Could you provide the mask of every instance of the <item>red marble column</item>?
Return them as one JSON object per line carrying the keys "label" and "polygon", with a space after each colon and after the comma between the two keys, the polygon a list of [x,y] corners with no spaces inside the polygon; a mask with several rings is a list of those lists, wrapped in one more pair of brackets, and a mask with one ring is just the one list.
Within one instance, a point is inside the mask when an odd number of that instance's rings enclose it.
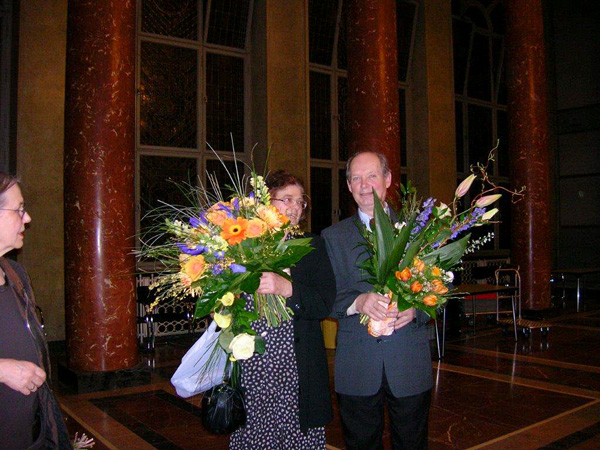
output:
{"label": "red marble column", "polygon": [[392,0],[349,0],[347,7],[347,34],[348,80],[349,90],[348,99],[349,148],[350,154],[365,150],[374,150],[384,153],[389,161],[395,184],[400,182],[400,144],[397,45],[396,2]]}
{"label": "red marble column", "polygon": [[68,4],[68,25],[65,121],[65,257],[66,331],[69,368],[77,371],[106,372],[129,368],[138,364],[138,351],[136,337],[136,310],[134,286],[134,258],[131,253],[135,235],[134,202],[135,144],[134,138],[135,46],[135,2],[130,0],[71,0]]}
{"label": "red marble column", "polygon": [[512,207],[512,243],[511,256],[513,263],[520,266],[523,286],[522,294],[525,308],[542,309],[550,307],[550,275],[551,267],[550,182],[551,178],[549,149],[545,50],[543,31],[542,0],[506,0],[507,83],[509,99],[509,134],[511,177],[515,189],[526,185],[525,199]]}

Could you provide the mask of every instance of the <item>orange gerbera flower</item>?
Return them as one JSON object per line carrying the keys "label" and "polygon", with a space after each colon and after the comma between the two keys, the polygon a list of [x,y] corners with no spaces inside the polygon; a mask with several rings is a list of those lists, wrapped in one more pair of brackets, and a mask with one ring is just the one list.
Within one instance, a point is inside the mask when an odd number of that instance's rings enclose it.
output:
{"label": "orange gerbera flower", "polygon": [[243,241],[247,237],[246,232],[248,220],[242,217],[239,217],[235,219],[226,219],[222,226],[222,231],[220,234],[230,245],[234,245],[238,244]]}
{"label": "orange gerbera flower", "polygon": [[249,220],[247,225],[246,234],[248,238],[252,238],[260,236],[267,230],[267,224],[262,220],[258,218],[254,218]]}

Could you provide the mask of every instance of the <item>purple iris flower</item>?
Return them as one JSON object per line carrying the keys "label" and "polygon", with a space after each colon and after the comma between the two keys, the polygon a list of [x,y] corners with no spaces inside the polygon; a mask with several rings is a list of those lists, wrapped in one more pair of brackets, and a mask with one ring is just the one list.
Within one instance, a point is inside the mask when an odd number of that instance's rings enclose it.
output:
{"label": "purple iris flower", "polygon": [[192,227],[197,228],[201,225],[206,225],[208,224],[208,220],[206,218],[206,214],[203,210],[199,215],[198,218],[194,217],[189,218],[189,223]]}
{"label": "purple iris flower", "polygon": [[473,226],[477,221],[485,212],[485,208],[475,208],[469,217],[469,221],[459,226],[452,227],[452,232],[451,239],[455,239],[460,233],[467,230]]}
{"label": "purple iris flower", "polygon": [[251,193],[247,196],[252,199],[256,198],[255,197],[255,193],[253,192],[249,192]]}
{"label": "purple iris flower", "polygon": [[246,272],[246,268],[244,266],[236,264],[231,264],[229,267],[233,273],[244,273]]}
{"label": "purple iris flower", "polygon": [[218,206],[219,209],[226,212],[227,219],[228,218],[232,218],[234,217],[230,208],[222,203],[219,203]]}
{"label": "purple iris flower", "polygon": [[421,230],[425,225],[429,219],[431,215],[434,203],[435,203],[435,199],[429,198],[423,203],[423,209],[416,219],[417,226],[416,226],[411,230],[411,234],[416,234],[421,231]]}
{"label": "purple iris flower", "polygon": [[234,209],[234,210],[239,211],[239,200],[237,197],[233,199],[232,202]]}
{"label": "purple iris flower", "polygon": [[194,247],[193,248],[181,243],[176,244],[183,253],[191,255],[199,255],[203,253],[207,250],[207,247],[199,245]]}
{"label": "purple iris flower", "polygon": [[215,264],[212,269],[212,273],[215,275],[219,275],[222,271],[223,273],[224,267],[220,264]]}
{"label": "purple iris flower", "polygon": [[225,252],[223,251],[218,251],[214,253],[214,255],[218,260],[222,260],[224,258],[225,254]]}

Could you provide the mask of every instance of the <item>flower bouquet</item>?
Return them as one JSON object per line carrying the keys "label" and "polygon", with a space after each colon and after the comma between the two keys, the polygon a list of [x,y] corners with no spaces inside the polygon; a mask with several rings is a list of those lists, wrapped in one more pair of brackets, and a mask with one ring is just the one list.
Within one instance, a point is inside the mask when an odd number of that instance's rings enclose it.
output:
{"label": "flower bouquet", "polygon": [[[358,224],[365,241],[365,246],[368,256],[361,266],[369,275],[367,281],[374,286],[374,291],[390,298],[388,309],[395,304],[400,312],[413,307],[423,311],[435,319],[437,309],[444,305],[452,294],[450,287],[454,277],[452,269],[458,264],[465,253],[472,252],[491,239],[493,232],[479,239],[470,241],[471,234],[461,235],[471,228],[491,223],[499,209],[486,210],[502,196],[496,191],[503,190],[515,197],[521,197],[524,187],[516,193],[493,183],[487,175],[487,166],[478,164],[470,175],[456,189],[452,203],[448,205],[440,202],[436,207],[436,199],[428,198],[424,203],[417,199],[416,190],[409,184],[401,186],[402,206],[398,221],[394,223],[385,211],[374,190],[374,217],[369,231],[362,223]],[[360,322],[368,326],[369,334],[376,336],[392,334],[391,319],[376,321],[361,313]],[[467,208],[460,212],[459,204],[477,177],[482,181],[482,190],[473,199]],[[488,163],[493,160],[493,150],[488,159]]]}
{"label": "flower bouquet", "polygon": [[[153,309],[157,303],[168,300],[175,301],[191,297],[196,299],[194,317],[199,318],[213,313],[214,320],[221,330],[211,351],[210,357],[198,371],[198,385],[202,382],[203,376],[209,374],[222,352],[228,354],[224,377],[235,388],[239,377],[239,360],[249,359],[256,353],[262,354],[265,350],[264,340],[251,329],[252,322],[264,318],[269,326],[275,327],[290,319],[292,313],[286,306],[283,296],[256,294],[262,272],[274,272],[289,280],[285,269],[291,267],[312,250],[309,238],[285,240],[286,235],[299,233],[286,216],[279,213],[276,207],[270,204],[270,195],[262,177],[252,171],[249,177],[229,174],[234,194],[226,201],[214,176],[208,176],[212,186],[211,192],[203,187],[191,188],[188,197],[195,199],[196,206],[182,208],[166,205],[153,215],[161,219],[160,238],[167,242],[159,245],[157,237],[142,247],[141,255],[161,262],[166,268],[150,287],[156,294],[156,301],[148,307]],[[252,295],[254,312],[245,307],[248,295]]]}

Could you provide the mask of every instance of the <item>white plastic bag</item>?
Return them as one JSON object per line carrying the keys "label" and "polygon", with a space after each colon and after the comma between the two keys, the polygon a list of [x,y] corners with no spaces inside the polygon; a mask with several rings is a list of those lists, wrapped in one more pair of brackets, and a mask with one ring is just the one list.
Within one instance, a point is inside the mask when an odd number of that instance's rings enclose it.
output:
{"label": "white plastic bag", "polygon": [[227,358],[227,354],[219,349],[215,354],[209,368],[207,363],[217,343],[220,331],[216,332],[216,322],[213,321],[209,327],[192,347],[188,351],[183,357],[180,365],[172,377],[171,382],[175,388],[178,395],[185,398],[204,392],[213,387],[223,382],[224,371]]}

